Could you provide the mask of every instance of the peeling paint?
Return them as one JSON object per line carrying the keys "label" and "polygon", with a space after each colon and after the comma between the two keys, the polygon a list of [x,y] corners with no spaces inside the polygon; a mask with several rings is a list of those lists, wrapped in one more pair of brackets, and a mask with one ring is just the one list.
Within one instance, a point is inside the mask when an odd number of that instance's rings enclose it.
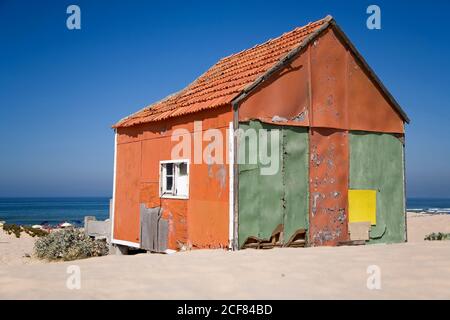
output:
{"label": "peeling paint", "polygon": [[272,118],[272,122],[277,123],[284,123],[288,122],[288,119],[283,117],[281,117],[277,115],[276,115]]}
{"label": "peeling paint", "polygon": [[311,164],[310,169],[310,191],[312,195],[311,200],[310,219],[309,223],[310,229],[310,245],[314,246],[335,245],[348,239],[347,227],[347,201],[348,179],[348,146],[347,142],[348,136],[345,131],[326,129],[312,128],[310,136],[311,155],[310,160]]}
{"label": "peeling paint", "polygon": [[336,198],[340,196],[340,192],[335,191],[333,192],[332,193],[332,197]]}
{"label": "peeling paint", "polygon": [[350,132],[350,189],[378,190],[376,203],[377,213],[376,221],[377,225],[372,227],[370,234],[371,238],[370,243],[389,243],[402,242],[406,240],[405,227],[405,210],[404,205],[403,162],[402,153],[403,147],[402,143],[395,135],[389,134],[381,134],[365,132]]}
{"label": "peeling paint", "polygon": [[307,111],[305,107],[304,111],[301,112],[297,115],[291,119],[292,121],[299,122],[303,122],[305,119],[307,115]]}
{"label": "peeling paint", "polygon": [[284,226],[283,242],[288,240],[298,229],[308,229],[309,183],[308,185],[308,134],[306,128],[285,126],[281,127],[254,121],[248,123],[241,123],[239,127],[245,130],[262,128],[268,129],[277,127],[281,129],[280,142],[282,148],[280,156],[281,169],[274,176],[264,176],[251,165],[240,165],[239,170],[239,246],[243,245],[244,241],[250,237],[255,237],[259,239],[269,239],[274,229],[280,225]]}

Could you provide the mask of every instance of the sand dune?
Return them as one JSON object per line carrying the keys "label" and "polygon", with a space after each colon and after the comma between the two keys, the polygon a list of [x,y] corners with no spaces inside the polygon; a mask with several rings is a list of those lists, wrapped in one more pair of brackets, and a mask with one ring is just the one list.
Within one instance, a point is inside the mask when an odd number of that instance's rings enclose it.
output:
{"label": "sand dune", "polygon": [[22,233],[20,238],[18,238],[14,235],[9,235],[4,232],[0,226],[0,268],[7,266],[11,266],[27,264],[34,263],[40,263],[40,261],[25,256],[27,255],[31,255],[33,250],[34,240],[35,239],[28,235],[29,234]]}
{"label": "sand dune", "polygon": [[[107,298],[170,299],[302,299],[306,298],[343,299],[369,299],[402,298],[425,299],[429,298],[450,299],[450,241],[440,242],[425,242],[422,237],[431,232],[450,232],[450,216],[425,216],[411,213],[408,218],[408,235],[411,242],[404,244],[360,246],[356,247],[290,249],[277,249],[265,251],[247,250],[236,252],[209,250],[194,251],[169,255],[145,254],[133,256],[112,256],[62,263],[45,263],[22,257],[24,252],[31,251],[32,241],[28,239],[18,240],[3,234],[0,238],[0,298],[13,299],[26,298],[37,299],[44,298],[73,299],[88,298],[103,299]],[[367,286],[368,266],[376,265],[381,272],[381,290],[369,290]],[[72,265],[79,266],[81,274],[81,289],[67,289],[66,282],[69,276],[66,269]]]}
{"label": "sand dune", "polygon": [[417,213],[408,213],[408,221],[407,225],[408,229],[408,242],[422,242],[425,236],[433,232],[439,232],[450,233],[450,214],[434,215],[423,214]]}

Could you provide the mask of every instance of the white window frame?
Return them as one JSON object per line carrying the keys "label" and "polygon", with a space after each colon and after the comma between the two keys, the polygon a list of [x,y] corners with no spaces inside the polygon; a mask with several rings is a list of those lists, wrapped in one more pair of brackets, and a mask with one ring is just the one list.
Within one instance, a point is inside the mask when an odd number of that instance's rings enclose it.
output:
{"label": "white window frame", "polygon": [[[189,195],[190,191],[189,187],[190,185],[190,160],[188,159],[178,159],[176,160],[164,160],[159,162],[159,194],[160,198],[175,199],[189,199]],[[185,195],[163,194],[162,190],[163,182],[162,170],[163,164],[167,164],[170,163],[174,164],[173,188],[176,188],[176,176],[177,174],[175,169],[175,165],[181,163],[186,163],[187,167],[187,195]]]}

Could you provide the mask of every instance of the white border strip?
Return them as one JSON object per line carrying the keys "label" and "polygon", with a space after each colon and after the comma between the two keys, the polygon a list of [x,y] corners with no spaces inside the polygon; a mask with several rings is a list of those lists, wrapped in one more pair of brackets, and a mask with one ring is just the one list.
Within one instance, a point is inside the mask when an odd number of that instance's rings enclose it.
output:
{"label": "white border strip", "polygon": [[140,244],[138,243],[127,241],[122,240],[112,239],[112,243],[120,245],[128,246],[129,247],[140,248]]}
{"label": "white border strip", "polygon": [[116,196],[116,179],[117,159],[117,130],[115,131],[114,146],[114,155],[113,182],[113,193],[112,208],[110,209],[111,217],[110,216],[111,224],[111,242],[113,242],[114,238],[114,223]]}
{"label": "white border strip", "polygon": [[229,176],[229,249],[233,249],[234,227],[234,133],[233,122],[230,122],[229,126],[228,145],[228,152],[229,158],[228,156]]}

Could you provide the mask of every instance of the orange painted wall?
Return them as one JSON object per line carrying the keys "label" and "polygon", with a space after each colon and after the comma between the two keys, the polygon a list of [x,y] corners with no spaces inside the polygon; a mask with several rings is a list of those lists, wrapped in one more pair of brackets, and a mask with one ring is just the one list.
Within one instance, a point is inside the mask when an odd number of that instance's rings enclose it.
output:
{"label": "orange painted wall", "polygon": [[116,239],[124,240],[132,242],[139,242],[139,203],[140,173],[141,145],[138,141],[134,143],[122,144],[117,145],[117,160],[116,183],[115,203],[114,226],[113,232]]}
{"label": "orange painted wall", "polygon": [[[304,126],[392,133],[404,133],[404,124],[402,118],[384,96],[382,92],[366,73],[355,56],[345,46],[331,28],[317,39],[298,57],[289,65],[252,93],[241,104],[239,111],[239,121],[259,120],[268,123],[274,123],[273,117],[281,117],[286,121],[277,121],[275,124]],[[299,115],[307,115],[301,117],[299,122]]]}
{"label": "orange painted wall", "polygon": [[239,108],[239,121],[247,121],[257,119],[263,122],[296,126],[309,126],[309,83],[309,64],[307,55],[301,55],[290,64],[275,75],[268,81],[255,90],[249,97],[242,102]]}
{"label": "orange painted wall", "polygon": [[359,63],[358,59],[345,46],[332,29],[328,30],[309,47],[311,59],[312,111],[312,127],[336,128],[341,129],[393,133],[404,133],[404,122],[398,113],[383,95],[382,91],[378,87],[371,79]]}
{"label": "orange painted wall", "polygon": [[328,31],[327,33],[316,40],[310,48],[312,99],[312,127],[318,127],[348,129],[347,115],[348,111],[346,101],[346,73],[347,69],[346,64],[347,51],[341,44],[339,40],[335,37],[333,32]]}
{"label": "orange painted wall", "polygon": [[350,111],[348,115],[348,126],[353,130],[357,130],[392,133],[404,133],[404,124],[395,110],[391,106],[376,87],[367,76],[355,57],[349,54],[348,61],[348,105]]}
{"label": "orange painted wall", "polygon": [[344,130],[338,130],[326,128],[313,128],[310,132],[310,155],[309,172],[310,178],[309,235],[309,241],[311,246],[334,246],[341,242],[348,240],[348,200],[347,196],[349,180],[349,159],[348,132]]}
{"label": "orange painted wall", "polygon": [[[118,128],[118,133],[116,185],[116,197],[114,223],[114,239],[135,242],[139,243],[139,203],[144,203],[149,207],[161,206],[163,210],[163,218],[169,221],[169,248],[177,250],[181,245],[196,248],[216,248],[227,247],[228,241],[229,200],[228,167],[226,159],[227,153],[228,137],[227,130],[232,118],[231,106],[219,108],[168,120],[125,128]],[[171,160],[171,150],[179,141],[170,141],[175,129],[187,129],[180,134],[185,138],[190,135],[192,143],[189,172],[189,199],[159,199],[159,161]],[[224,157],[224,164],[194,164],[194,135],[201,135],[200,131],[194,131],[194,121],[202,120],[202,131],[214,128],[220,130],[224,139],[222,153]],[[203,148],[208,145],[208,141],[203,141]]]}

